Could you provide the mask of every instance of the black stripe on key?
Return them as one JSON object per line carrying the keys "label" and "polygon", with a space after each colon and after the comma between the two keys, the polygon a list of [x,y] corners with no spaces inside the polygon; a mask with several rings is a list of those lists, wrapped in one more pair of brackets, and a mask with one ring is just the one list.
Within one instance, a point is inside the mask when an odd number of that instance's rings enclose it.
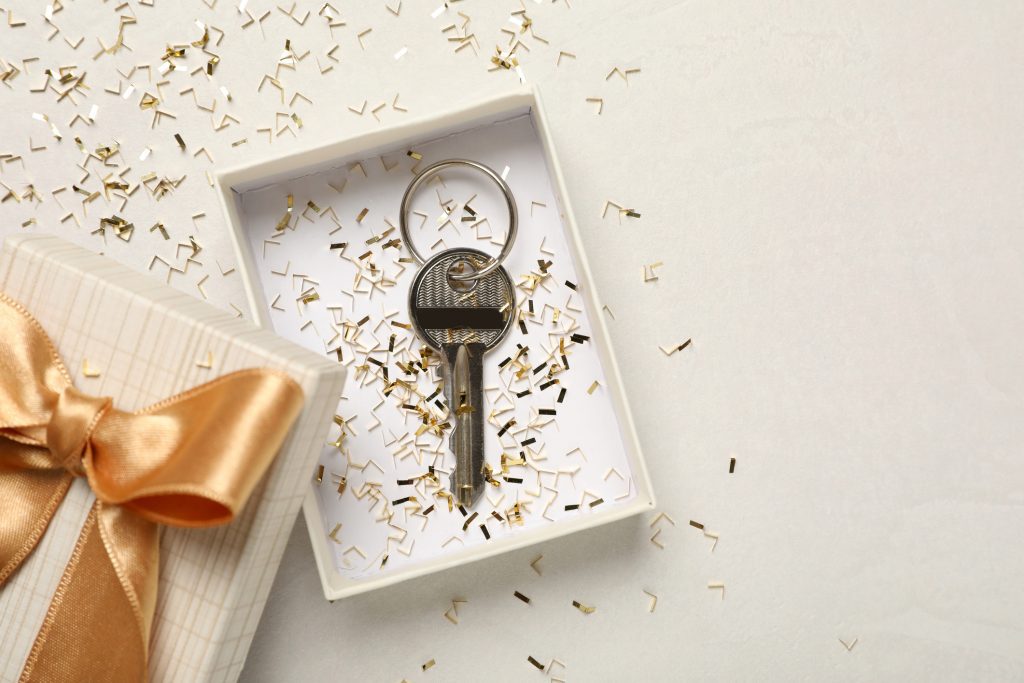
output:
{"label": "black stripe on key", "polygon": [[446,307],[440,308],[421,307],[415,309],[417,321],[423,329],[456,329],[465,328],[483,330],[502,330],[505,326],[505,317],[502,311],[496,308]]}

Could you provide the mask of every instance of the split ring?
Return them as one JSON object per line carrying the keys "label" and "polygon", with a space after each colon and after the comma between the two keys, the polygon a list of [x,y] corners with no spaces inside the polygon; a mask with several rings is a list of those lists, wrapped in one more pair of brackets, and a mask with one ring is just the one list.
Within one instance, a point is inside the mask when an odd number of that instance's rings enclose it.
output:
{"label": "split ring", "polygon": [[417,261],[422,265],[426,260],[413,243],[408,228],[408,216],[411,199],[418,189],[431,178],[447,168],[454,166],[466,166],[484,173],[499,187],[505,199],[509,213],[509,226],[505,243],[497,257],[493,257],[479,270],[462,274],[452,273],[448,276],[455,281],[477,280],[483,278],[496,269],[503,263],[510,253],[517,234],[518,224],[518,217],[515,199],[507,183],[492,169],[481,163],[464,159],[449,159],[437,162],[422,170],[413,180],[404,193],[400,208],[399,225],[402,238]]}

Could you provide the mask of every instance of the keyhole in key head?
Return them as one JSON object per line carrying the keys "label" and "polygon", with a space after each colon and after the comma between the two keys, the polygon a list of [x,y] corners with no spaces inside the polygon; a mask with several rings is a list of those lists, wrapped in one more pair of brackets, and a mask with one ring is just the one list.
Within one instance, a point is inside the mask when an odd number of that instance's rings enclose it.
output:
{"label": "keyhole in key head", "polygon": [[451,275],[463,275],[469,273],[474,273],[478,270],[475,265],[468,259],[460,258],[453,261],[449,267],[447,281],[454,291],[462,293],[471,292],[476,287],[478,280],[473,279],[469,280],[456,280]]}

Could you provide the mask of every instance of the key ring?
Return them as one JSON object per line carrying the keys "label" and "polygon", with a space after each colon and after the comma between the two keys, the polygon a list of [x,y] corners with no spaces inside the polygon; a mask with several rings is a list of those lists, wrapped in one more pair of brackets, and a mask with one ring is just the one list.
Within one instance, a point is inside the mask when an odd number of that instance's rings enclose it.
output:
{"label": "key ring", "polygon": [[506,182],[492,169],[481,163],[464,159],[450,159],[437,162],[422,170],[413,180],[404,193],[400,208],[399,225],[402,238],[420,265],[426,261],[414,244],[409,233],[407,216],[411,198],[426,181],[446,168],[454,166],[467,166],[483,173],[496,183],[503,194],[509,211],[509,228],[505,243],[497,257],[493,257],[484,267],[473,272],[462,274],[450,273],[449,277],[455,281],[477,280],[486,276],[500,266],[510,253],[517,234],[518,215],[514,196]]}

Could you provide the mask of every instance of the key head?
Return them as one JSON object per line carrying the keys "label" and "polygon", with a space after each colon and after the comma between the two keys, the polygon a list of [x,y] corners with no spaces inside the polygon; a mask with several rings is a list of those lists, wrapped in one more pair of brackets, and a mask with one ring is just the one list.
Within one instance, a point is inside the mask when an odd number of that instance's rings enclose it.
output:
{"label": "key head", "polygon": [[462,273],[479,270],[489,261],[489,256],[481,251],[469,248],[455,248],[439,253],[426,262],[416,275],[410,289],[409,308],[412,323],[423,340],[434,349],[439,351],[447,344],[482,343],[485,350],[490,350],[505,337],[513,323],[515,306],[515,290],[507,271],[500,266],[486,276],[475,280],[457,281],[450,278],[449,273]]}

